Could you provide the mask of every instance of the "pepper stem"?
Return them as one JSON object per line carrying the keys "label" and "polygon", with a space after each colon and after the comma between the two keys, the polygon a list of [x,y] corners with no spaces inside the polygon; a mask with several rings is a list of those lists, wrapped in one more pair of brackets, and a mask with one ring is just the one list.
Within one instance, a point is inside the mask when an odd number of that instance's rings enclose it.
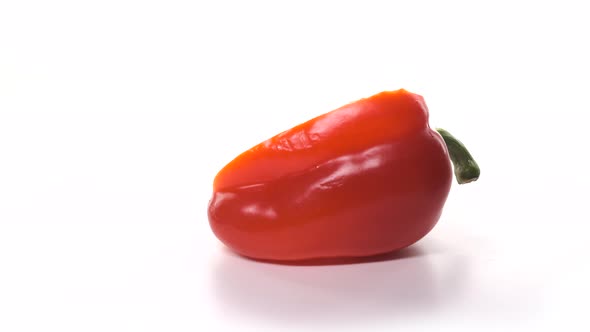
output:
{"label": "pepper stem", "polygon": [[450,157],[454,167],[454,172],[456,179],[459,184],[463,184],[475,181],[480,177],[480,169],[476,162],[462,142],[457,139],[447,131],[437,127],[436,130],[442,137],[447,146]]}

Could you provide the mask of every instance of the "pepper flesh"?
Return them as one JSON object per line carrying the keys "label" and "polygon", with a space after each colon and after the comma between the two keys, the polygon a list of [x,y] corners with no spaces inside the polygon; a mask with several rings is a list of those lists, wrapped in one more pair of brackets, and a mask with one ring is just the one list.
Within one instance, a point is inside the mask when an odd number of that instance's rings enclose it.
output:
{"label": "pepper flesh", "polygon": [[441,136],[429,127],[427,107],[422,97],[403,90],[383,92],[347,105],[298,125],[259,144],[238,156],[218,173],[213,184],[213,195],[209,203],[208,214],[211,228],[216,236],[226,245],[238,253],[251,258],[280,261],[336,257],[352,257],[369,256],[394,251],[411,245],[426,235],[437,223],[451,187],[452,171],[447,148]]}

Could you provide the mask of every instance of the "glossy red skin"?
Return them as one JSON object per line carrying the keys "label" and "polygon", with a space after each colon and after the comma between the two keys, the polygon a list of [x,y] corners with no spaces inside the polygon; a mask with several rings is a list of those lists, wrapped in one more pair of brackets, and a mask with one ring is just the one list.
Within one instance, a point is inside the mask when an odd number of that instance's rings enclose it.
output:
{"label": "glossy red skin", "polygon": [[306,122],[282,133],[256,146],[240,155],[220,171],[215,178],[213,196],[209,203],[208,215],[212,230],[221,241],[239,254],[258,259],[287,261],[334,257],[361,257],[391,252],[411,245],[426,235],[437,223],[451,187],[452,173],[447,149],[441,136],[428,126],[428,110],[421,96],[402,90],[378,94],[355,102]]}

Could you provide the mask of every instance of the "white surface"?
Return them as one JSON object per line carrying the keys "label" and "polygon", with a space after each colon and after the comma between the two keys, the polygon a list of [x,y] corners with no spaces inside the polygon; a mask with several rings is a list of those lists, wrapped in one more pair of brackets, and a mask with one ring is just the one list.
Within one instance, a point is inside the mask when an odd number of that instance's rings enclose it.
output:
{"label": "white surface", "polygon": [[[0,6],[0,331],[196,331],[368,330],[504,331],[545,330],[588,331],[586,303],[589,293],[588,189],[587,124],[590,67],[587,34],[590,28],[582,2],[514,2],[501,3],[417,2],[308,2],[286,5],[282,2],[117,1],[85,2],[1,1]],[[398,259],[357,265],[298,267],[256,263],[236,257],[223,248],[210,231],[205,211],[214,173],[240,151],[302,121],[370,94],[403,87],[424,95],[431,111],[431,125],[448,128],[469,146],[482,167],[482,177],[477,183],[453,188],[441,220],[433,232]]]}

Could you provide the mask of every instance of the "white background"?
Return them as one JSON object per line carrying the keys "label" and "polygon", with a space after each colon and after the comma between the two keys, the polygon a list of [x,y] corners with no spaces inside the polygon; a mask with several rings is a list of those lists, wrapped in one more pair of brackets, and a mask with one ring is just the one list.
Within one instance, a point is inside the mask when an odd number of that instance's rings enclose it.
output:
{"label": "white background", "polygon": [[[0,1],[0,331],[205,331],[361,330],[504,331],[544,330],[588,331],[589,264],[588,171],[586,117],[590,109],[589,20],[584,1],[436,1],[41,1]],[[463,186],[454,185],[439,225],[425,238],[397,259],[356,265],[299,267],[263,264],[236,257],[219,243],[209,229],[206,210],[214,174],[238,153],[286,128],[357,99],[401,87],[423,95],[431,111],[431,125],[447,128],[468,145],[483,169],[479,182]]]}

